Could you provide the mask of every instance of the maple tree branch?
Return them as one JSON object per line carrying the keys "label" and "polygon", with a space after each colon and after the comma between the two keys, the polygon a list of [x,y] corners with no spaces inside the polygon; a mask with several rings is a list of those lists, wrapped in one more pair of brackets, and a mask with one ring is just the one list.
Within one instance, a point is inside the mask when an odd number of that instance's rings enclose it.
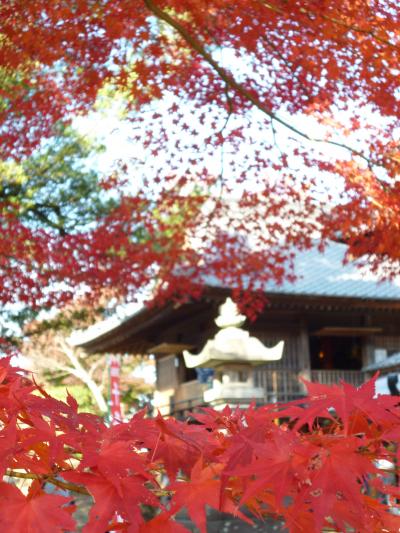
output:
{"label": "maple tree branch", "polygon": [[63,489],[86,495],[90,495],[90,494],[85,487],[77,485],[64,481],[58,479],[53,476],[39,475],[30,473],[20,472],[9,469],[7,469],[5,475],[16,478],[23,479],[39,480],[45,483],[49,483]]}
{"label": "maple tree branch", "polygon": [[321,14],[321,18],[328,21],[340,26],[348,30],[349,31],[353,31],[357,33],[361,33],[367,35],[371,37],[378,42],[388,45],[395,48],[399,48],[398,45],[389,41],[388,40],[378,36],[373,30],[364,29],[358,26],[353,25],[349,25],[342,21],[338,19]]}
{"label": "maple tree branch", "polygon": [[284,56],[276,45],[270,40],[266,36],[262,36],[263,41],[272,51],[273,54],[274,52],[281,62],[282,61],[289,75],[296,78],[300,89],[305,96],[311,100],[312,96],[306,88],[300,81],[299,76],[297,71],[298,67],[294,62],[291,62],[286,58]]}
{"label": "maple tree branch", "polygon": [[[60,480],[52,476],[39,475],[30,473],[20,472],[9,469],[7,469],[5,475],[11,477],[22,479],[38,480],[43,482],[52,484],[62,489],[81,494],[90,496],[90,492],[83,486],[68,482]],[[157,497],[167,497],[171,496],[175,492],[171,490],[148,487],[148,491],[149,490]]]}
{"label": "maple tree branch", "polygon": [[26,473],[22,472],[19,472],[7,469],[5,473],[6,476],[11,477],[23,479],[39,479],[39,476],[35,474]]}
{"label": "maple tree branch", "polygon": [[96,371],[104,362],[102,359],[99,359],[93,363],[90,367],[88,371],[88,374],[91,379],[93,379],[94,374]]}
{"label": "maple tree branch", "polygon": [[80,363],[79,359],[72,348],[66,342],[61,340],[60,345],[62,352],[69,360],[73,367],[74,368],[70,368],[70,372],[83,382],[89,389],[101,412],[105,413],[107,410],[107,405],[103,395],[99,387],[96,383],[93,378],[84,366]]}
{"label": "maple tree branch", "polygon": [[370,158],[360,151],[348,145],[335,141],[311,136],[284,120],[271,110],[265,107],[258,97],[254,95],[240,83],[228,72],[215,61],[211,54],[206,50],[199,40],[192,36],[187,29],[182,26],[177,20],[164,11],[151,0],[143,0],[148,9],[158,18],[177,31],[182,38],[207,62],[225,83],[250,102],[258,109],[272,120],[274,120],[297,135],[311,142],[326,144],[344,149],[370,163]]}
{"label": "maple tree branch", "polygon": [[[374,30],[361,28],[360,26],[349,24],[335,17],[331,17],[322,13],[321,12],[318,16],[327,21],[331,22],[348,30],[363,34],[371,37],[378,42],[388,45],[395,48],[399,48],[398,44],[392,43],[392,42],[377,35]],[[282,15],[286,12],[277,6],[262,0],[258,1],[266,8]],[[312,16],[316,17],[315,13],[305,8],[301,8],[300,12],[307,15],[310,19]]]}

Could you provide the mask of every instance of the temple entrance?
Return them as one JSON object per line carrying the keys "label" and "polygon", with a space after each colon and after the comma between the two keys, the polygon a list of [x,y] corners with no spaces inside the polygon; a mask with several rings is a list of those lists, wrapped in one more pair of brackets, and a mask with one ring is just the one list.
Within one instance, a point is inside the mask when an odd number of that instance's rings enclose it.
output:
{"label": "temple entrance", "polygon": [[353,336],[310,336],[310,345],[311,369],[331,370],[335,369],[348,370],[360,370],[362,366],[362,341],[361,337]]}

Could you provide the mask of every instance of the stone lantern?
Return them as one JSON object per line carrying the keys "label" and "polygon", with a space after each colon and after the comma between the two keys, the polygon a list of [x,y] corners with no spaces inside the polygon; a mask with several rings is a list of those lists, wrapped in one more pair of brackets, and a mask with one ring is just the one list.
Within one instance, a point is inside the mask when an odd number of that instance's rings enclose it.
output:
{"label": "stone lantern", "polygon": [[187,351],[183,352],[185,364],[188,368],[214,368],[214,377],[211,388],[204,391],[204,401],[212,405],[227,403],[243,406],[247,405],[252,401],[263,401],[265,394],[264,388],[255,386],[253,367],[282,359],[284,341],[280,341],[273,348],[267,348],[257,339],[241,328],[247,318],[240,314],[236,305],[229,297],[219,309],[220,313],[215,322],[220,329],[213,339],[208,340],[200,354],[194,355]]}

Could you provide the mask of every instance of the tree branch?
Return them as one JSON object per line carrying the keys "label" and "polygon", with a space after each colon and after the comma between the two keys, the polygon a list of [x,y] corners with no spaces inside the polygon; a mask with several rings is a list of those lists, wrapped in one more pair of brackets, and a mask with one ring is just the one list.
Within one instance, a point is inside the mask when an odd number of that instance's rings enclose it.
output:
{"label": "tree branch", "polygon": [[164,11],[151,0],[143,0],[145,4],[152,14],[177,31],[177,32],[212,68],[227,85],[254,105],[258,109],[272,120],[274,120],[298,136],[303,138],[310,142],[321,143],[341,148],[362,159],[371,164],[371,159],[362,152],[342,143],[326,139],[311,136],[286,121],[264,105],[257,96],[254,95],[240,83],[228,72],[215,61],[211,54],[207,51],[201,42],[189,33],[190,32],[174,18]]}
{"label": "tree branch", "polygon": [[103,413],[107,412],[107,405],[98,385],[97,385],[88,371],[83,367],[78,358],[70,347],[65,342],[61,341],[61,346],[62,350],[70,361],[76,371],[72,372],[89,388],[99,408]]}
{"label": "tree branch", "polygon": [[[354,32],[363,34],[371,37],[378,42],[396,48],[400,46],[388,40],[383,38],[376,34],[374,30],[366,29],[362,28],[359,26],[347,23],[337,18],[333,17],[321,13],[317,15],[323,19],[330,22],[348,30]],[[277,6],[263,0],[258,1],[266,8],[282,15],[286,12]],[[301,8],[300,12],[307,15],[309,18],[318,16],[313,13],[305,8]]]}
{"label": "tree branch", "polygon": [[88,374],[90,378],[93,378],[95,372],[100,365],[104,362],[102,359],[99,359],[93,363],[90,367],[88,371]]}
{"label": "tree branch", "polygon": [[16,478],[25,479],[38,480],[44,483],[49,483],[54,485],[60,488],[74,492],[86,495],[90,495],[90,494],[85,487],[77,485],[64,481],[58,479],[53,476],[42,475],[32,474],[33,473],[20,472],[9,469],[7,469],[5,475]]}
{"label": "tree branch", "polygon": [[[81,494],[90,496],[89,491],[83,486],[64,481],[58,479],[53,476],[39,475],[30,473],[20,472],[9,469],[7,469],[5,475],[11,477],[22,479],[38,480],[44,483],[49,483],[62,489]],[[165,497],[173,495],[173,491],[164,489],[149,487],[148,489],[157,497]]]}

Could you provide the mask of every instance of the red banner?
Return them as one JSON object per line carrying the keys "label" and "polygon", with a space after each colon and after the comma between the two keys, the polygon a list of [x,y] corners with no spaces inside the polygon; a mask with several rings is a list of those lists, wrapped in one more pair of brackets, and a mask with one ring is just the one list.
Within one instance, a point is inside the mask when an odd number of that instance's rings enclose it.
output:
{"label": "red banner", "polygon": [[118,357],[112,356],[110,358],[110,418],[111,424],[115,424],[122,421],[122,417],[120,395],[120,362]]}

